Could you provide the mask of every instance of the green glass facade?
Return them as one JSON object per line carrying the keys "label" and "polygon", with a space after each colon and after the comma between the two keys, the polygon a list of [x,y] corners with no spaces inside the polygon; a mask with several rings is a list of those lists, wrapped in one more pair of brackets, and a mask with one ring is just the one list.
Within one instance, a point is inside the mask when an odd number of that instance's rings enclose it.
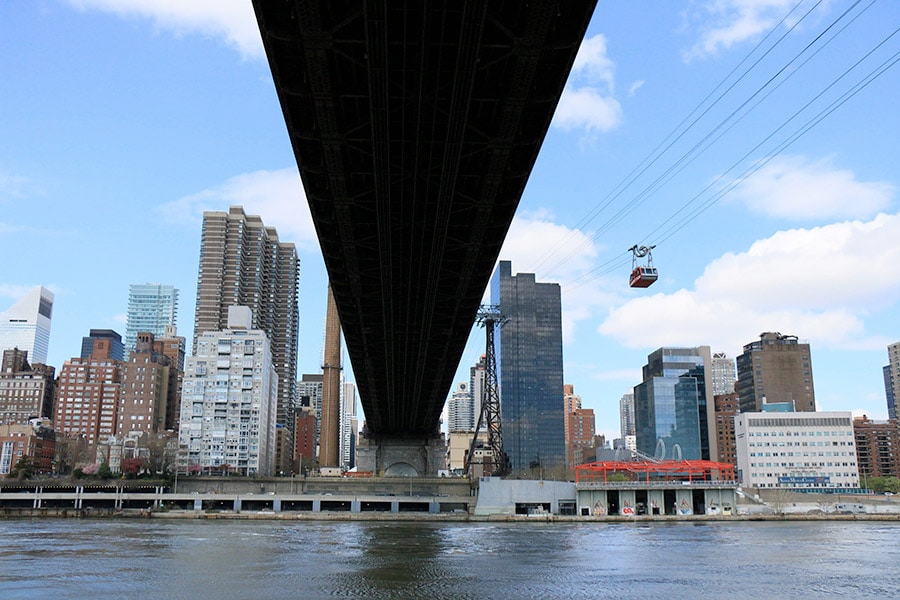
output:
{"label": "green glass facade", "polygon": [[637,448],[640,453],[660,458],[693,460],[698,459],[709,460],[711,456],[709,428],[709,408],[706,387],[706,365],[709,360],[709,347],[693,348],[661,348],[648,356],[648,364],[643,367],[643,382],[634,388],[634,398]]}

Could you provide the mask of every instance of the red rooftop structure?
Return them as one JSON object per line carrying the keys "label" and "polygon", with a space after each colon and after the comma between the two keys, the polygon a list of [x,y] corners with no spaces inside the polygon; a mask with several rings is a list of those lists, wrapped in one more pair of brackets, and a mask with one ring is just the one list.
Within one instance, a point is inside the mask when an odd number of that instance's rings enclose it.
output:
{"label": "red rooftop structure", "polygon": [[681,461],[609,461],[584,464],[576,467],[576,483],[608,483],[609,476],[615,474],[624,474],[629,482],[647,482],[674,481],[699,482],[704,481],[735,482],[735,465],[705,460],[683,460]]}

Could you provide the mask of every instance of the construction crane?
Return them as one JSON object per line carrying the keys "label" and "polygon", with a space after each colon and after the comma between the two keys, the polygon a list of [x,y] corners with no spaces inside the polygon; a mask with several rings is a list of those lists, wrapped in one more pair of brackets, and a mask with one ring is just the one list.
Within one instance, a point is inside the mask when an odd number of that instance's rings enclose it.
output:
{"label": "construction crane", "polygon": [[484,327],[486,332],[485,377],[481,392],[481,410],[465,461],[465,473],[469,475],[482,425],[487,431],[487,440],[485,448],[490,450],[491,460],[490,468],[485,468],[485,475],[502,476],[508,473],[510,469],[509,460],[503,448],[498,374],[494,339],[496,330],[509,320],[501,314],[499,305],[482,305],[476,316],[476,322]]}

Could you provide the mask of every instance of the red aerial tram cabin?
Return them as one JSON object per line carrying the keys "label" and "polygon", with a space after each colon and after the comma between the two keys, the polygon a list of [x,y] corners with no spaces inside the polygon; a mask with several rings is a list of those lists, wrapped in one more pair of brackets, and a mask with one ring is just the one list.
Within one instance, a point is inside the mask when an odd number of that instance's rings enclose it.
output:
{"label": "red aerial tram cabin", "polygon": [[[634,245],[629,249],[633,254],[633,259],[632,264],[633,268],[629,282],[630,287],[635,288],[646,288],[653,284],[658,278],[658,271],[653,265],[651,251],[655,246],[642,246]],[[641,265],[637,264],[637,259],[645,257],[647,260],[646,265]]]}
{"label": "red aerial tram cabin", "polygon": [[629,286],[633,288],[646,288],[653,284],[658,278],[658,272],[656,268],[651,266],[637,266],[631,273]]}

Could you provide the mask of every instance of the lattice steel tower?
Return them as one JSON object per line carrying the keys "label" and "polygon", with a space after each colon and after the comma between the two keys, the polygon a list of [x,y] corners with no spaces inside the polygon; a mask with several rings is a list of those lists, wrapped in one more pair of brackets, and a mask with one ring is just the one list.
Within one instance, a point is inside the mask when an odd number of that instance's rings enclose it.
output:
{"label": "lattice steel tower", "polygon": [[476,322],[483,326],[486,332],[485,379],[482,389],[481,410],[466,460],[466,473],[469,473],[482,424],[484,424],[488,437],[486,447],[490,450],[492,458],[490,473],[486,469],[485,475],[500,476],[507,474],[510,469],[509,461],[503,447],[500,405],[499,384],[494,338],[495,331],[509,319],[501,314],[499,305],[482,305],[476,316]]}

